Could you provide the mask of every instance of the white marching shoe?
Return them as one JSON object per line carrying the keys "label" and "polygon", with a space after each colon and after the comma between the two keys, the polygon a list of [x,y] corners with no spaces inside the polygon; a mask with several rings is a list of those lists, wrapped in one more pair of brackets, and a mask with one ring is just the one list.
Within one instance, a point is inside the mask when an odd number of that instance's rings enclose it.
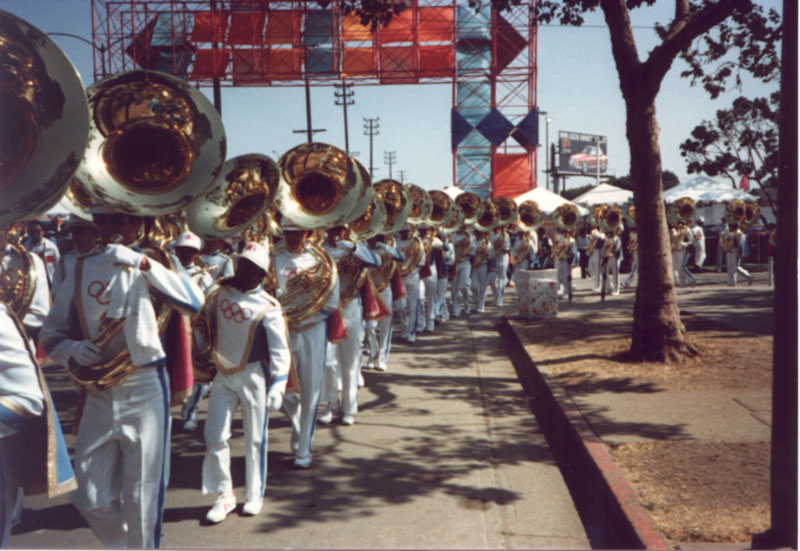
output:
{"label": "white marching shoe", "polygon": [[242,514],[249,516],[255,516],[261,511],[263,503],[263,498],[259,498],[255,499],[246,501],[244,505],[242,510]]}
{"label": "white marching shoe", "polygon": [[236,508],[236,496],[232,493],[220,493],[213,507],[209,511],[206,516],[206,520],[211,523],[218,523],[223,521],[229,513]]}

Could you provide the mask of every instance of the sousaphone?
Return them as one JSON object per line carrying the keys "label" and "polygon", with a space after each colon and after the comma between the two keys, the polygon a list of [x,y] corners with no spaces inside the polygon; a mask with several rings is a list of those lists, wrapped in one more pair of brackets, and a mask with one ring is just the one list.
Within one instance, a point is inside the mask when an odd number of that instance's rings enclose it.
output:
{"label": "sousaphone", "polygon": [[499,197],[492,200],[492,203],[497,207],[498,213],[498,220],[497,225],[508,225],[516,223],[518,220],[518,207],[516,203],[513,199],[506,197]]}
{"label": "sousaphone", "polygon": [[407,220],[412,208],[412,201],[406,190],[401,183],[390,179],[377,181],[374,185],[375,191],[383,200],[385,204],[387,212],[387,221],[381,233],[391,234],[400,231]]}
{"label": "sousaphone", "polygon": [[409,223],[420,224],[428,222],[433,209],[433,202],[428,192],[419,186],[412,184],[404,184],[404,187],[412,201],[412,207],[407,220]]}
{"label": "sousaphone", "polygon": [[75,171],[86,146],[89,128],[89,111],[82,82],[71,62],[55,43],[42,32],[25,21],[5,11],[0,11],[0,122],[0,191],[2,198],[0,205],[0,225],[5,225],[46,212],[58,202],[70,178]]}
{"label": "sousaphone", "polygon": [[277,163],[269,157],[261,154],[248,154],[235,157],[225,162],[219,175],[208,190],[186,208],[186,216],[189,228],[195,233],[204,238],[224,238],[229,237],[255,224],[268,208],[277,192],[279,180]]}
{"label": "sousaphone", "polygon": [[438,227],[442,227],[447,225],[457,216],[456,205],[453,199],[443,191],[439,190],[432,190],[428,192],[433,204],[433,209],[430,215],[429,220],[431,224]]}
{"label": "sousaphone", "polygon": [[204,94],[187,82],[170,75],[154,71],[137,70],[111,76],[90,86],[87,91],[91,115],[89,141],[78,171],[78,177],[93,200],[120,212],[146,216],[156,216],[181,210],[207,190],[219,173],[225,159],[226,139],[220,115]]}

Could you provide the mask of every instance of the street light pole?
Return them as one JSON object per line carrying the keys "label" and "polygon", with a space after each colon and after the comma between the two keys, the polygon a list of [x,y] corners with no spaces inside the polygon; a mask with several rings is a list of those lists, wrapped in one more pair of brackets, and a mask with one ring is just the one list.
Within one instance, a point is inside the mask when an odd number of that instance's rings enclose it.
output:
{"label": "street light pole", "polygon": [[549,178],[550,167],[549,164],[550,151],[549,142],[549,124],[552,119],[548,116],[545,120],[546,124],[546,144],[545,148],[546,154],[546,171],[545,171]]}
{"label": "street light pole", "polygon": [[[548,185],[549,171],[549,165],[548,156],[549,154],[548,149],[548,145],[546,142],[545,146],[545,153],[546,157],[545,160],[546,164],[545,177],[546,190]],[[545,116],[549,113],[547,111],[539,110],[538,113],[539,116]],[[537,157],[538,155],[538,148],[541,146],[538,142],[538,117],[537,120]],[[547,131],[546,134],[546,141],[548,143],[547,135]],[[546,122],[550,119],[549,118],[545,118]]]}

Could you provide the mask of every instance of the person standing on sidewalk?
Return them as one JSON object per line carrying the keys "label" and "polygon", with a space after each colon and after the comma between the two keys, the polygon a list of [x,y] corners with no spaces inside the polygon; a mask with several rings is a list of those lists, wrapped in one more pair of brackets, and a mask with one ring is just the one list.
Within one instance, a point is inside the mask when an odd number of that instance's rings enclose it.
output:
{"label": "person standing on sidewalk", "polygon": [[741,274],[748,280],[748,284],[752,286],[753,280],[753,276],[741,266],[741,260],[743,256],[747,256],[748,253],[746,236],[738,224],[732,223],[729,227],[727,234],[725,234],[723,240],[726,253],[727,279],[728,286],[737,286],[737,275]]}
{"label": "person standing on sidewalk", "polygon": [[703,229],[705,220],[702,216],[697,217],[695,225],[691,229],[691,235],[694,247],[694,262],[698,270],[702,272],[703,267],[706,257],[706,253],[705,234]]}
{"label": "person standing on sidewalk", "polygon": [[245,445],[245,502],[241,513],[250,516],[260,513],[266,484],[269,412],[281,409],[291,363],[286,320],[280,303],[265,291],[262,283],[268,271],[269,253],[259,243],[249,242],[238,257],[234,277],[221,280],[219,289],[209,297],[205,309],[206,319],[213,344],[212,358],[218,369],[210,394],[204,433],[206,449],[202,470],[202,494],[217,493],[217,500],[205,517],[209,523],[219,523],[237,506],[230,470],[230,448],[231,426],[235,412],[241,406]]}
{"label": "person standing on sidewalk", "polygon": [[576,238],[576,244],[579,255],[579,263],[581,271],[581,278],[583,279],[587,278],[589,257],[588,251],[589,247],[589,239],[586,228],[582,227],[579,232],[578,236]]}

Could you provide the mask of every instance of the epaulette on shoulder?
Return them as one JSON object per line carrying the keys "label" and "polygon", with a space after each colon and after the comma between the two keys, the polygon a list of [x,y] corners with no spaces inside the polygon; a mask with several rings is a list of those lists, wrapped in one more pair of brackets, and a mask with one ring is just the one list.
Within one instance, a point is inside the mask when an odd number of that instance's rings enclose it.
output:
{"label": "epaulette on shoulder", "polygon": [[265,290],[261,290],[260,297],[266,301],[271,307],[282,308],[282,307],[279,301]]}

